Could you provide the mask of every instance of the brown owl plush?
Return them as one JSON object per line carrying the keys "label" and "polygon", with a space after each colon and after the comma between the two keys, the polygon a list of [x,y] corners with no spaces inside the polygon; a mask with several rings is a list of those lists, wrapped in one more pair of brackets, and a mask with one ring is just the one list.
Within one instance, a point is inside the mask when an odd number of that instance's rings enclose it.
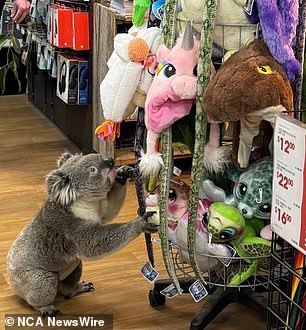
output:
{"label": "brown owl plush", "polygon": [[286,74],[279,63],[273,58],[268,48],[262,40],[254,40],[250,44],[233,54],[221,67],[208,85],[204,93],[204,107],[207,112],[207,117],[210,124],[210,134],[209,141],[206,147],[205,156],[205,165],[207,169],[216,172],[222,170],[229,160],[228,154],[223,147],[219,146],[220,133],[219,130],[219,123],[240,121],[240,131],[238,153],[238,163],[241,168],[247,167],[252,147],[253,139],[259,132],[260,123],[264,120],[270,122],[273,127],[276,114],[281,112],[293,110],[293,95],[289,80]]}

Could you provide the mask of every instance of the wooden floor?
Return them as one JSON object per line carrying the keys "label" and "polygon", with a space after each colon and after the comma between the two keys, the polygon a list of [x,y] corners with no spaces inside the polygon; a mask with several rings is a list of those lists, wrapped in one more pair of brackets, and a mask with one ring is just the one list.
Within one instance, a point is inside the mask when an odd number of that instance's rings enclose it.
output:
{"label": "wooden floor", "polygon": [[[8,313],[35,313],[25,302],[15,296],[11,289],[6,272],[6,255],[9,248],[16,236],[24,226],[38,211],[46,195],[44,181],[47,173],[55,167],[57,157],[65,150],[77,150],[43,115],[29,104],[24,96],[5,97],[1,96],[0,102],[0,236],[0,329],[4,329],[3,314]],[[139,270],[147,260],[142,236],[123,250],[98,261],[85,262],[83,279],[94,282],[96,291],[77,296],[70,300],[59,299],[57,305],[64,314],[80,313],[84,314],[113,313],[114,317],[114,329],[188,329],[190,321],[203,304],[203,302],[196,304],[189,295],[183,295],[168,301],[165,306],[154,309],[148,303],[148,292],[152,286],[141,277]],[[266,329],[261,316],[238,305],[231,305],[206,329],[237,330],[257,330]],[[118,218],[120,222],[132,219],[135,215],[137,208],[134,188],[131,183],[125,205]],[[157,261],[157,269],[161,274],[161,278],[165,276],[159,248],[155,244],[155,254]]]}

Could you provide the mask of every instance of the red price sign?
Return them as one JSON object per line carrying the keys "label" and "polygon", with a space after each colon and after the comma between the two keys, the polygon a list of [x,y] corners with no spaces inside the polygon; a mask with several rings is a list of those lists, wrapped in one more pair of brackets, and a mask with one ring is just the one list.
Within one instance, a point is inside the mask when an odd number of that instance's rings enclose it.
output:
{"label": "red price sign", "polygon": [[276,205],[275,210],[276,215],[277,213],[277,217],[278,221],[281,221],[284,225],[287,224],[287,223],[292,221],[292,217],[287,213],[283,211],[278,207]]}
{"label": "red price sign", "polygon": [[281,151],[286,152],[284,153],[290,154],[290,151],[295,150],[295,143],[289,141],[289,140],[282,138],[284,137],[278,136],[277,140],[280,145],[280,147]]}
{"label": "red price sign", "polygon": [[278,183],[280,186],[287,190],[290,188],[288,187],[293,187],[294,185],[294,184],[293,180],[279,171],[277,173]]}

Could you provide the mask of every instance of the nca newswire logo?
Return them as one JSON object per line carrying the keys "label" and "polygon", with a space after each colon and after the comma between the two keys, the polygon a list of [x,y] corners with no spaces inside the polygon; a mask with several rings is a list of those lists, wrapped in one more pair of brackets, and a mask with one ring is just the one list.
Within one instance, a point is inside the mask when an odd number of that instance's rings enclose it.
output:
{"label": "nca newswire logo", "polygon": [[4,320],[5,326],[5,330],[26,329],[90,329],[90,328],[94,329],[113,330],[113,316],[108,314],[100,315],[59,315],[55,317],[44,317],[37,315],[20,315],[6,314]]}

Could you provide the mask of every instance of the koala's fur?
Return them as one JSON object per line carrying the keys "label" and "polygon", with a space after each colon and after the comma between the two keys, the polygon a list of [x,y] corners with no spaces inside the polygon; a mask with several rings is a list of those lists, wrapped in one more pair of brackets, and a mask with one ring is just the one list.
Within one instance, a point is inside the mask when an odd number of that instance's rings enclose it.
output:
{"label": "koala's fur", "polygon": [[67,297],[71,297],[79,293],[89,291],[93,289],[92,283],[80,282],[83,258],[94,258],[108,254],[118,250],[136,238],[142,232],[156,232],[156,226],[146,222],[144,218],[139,217],[135,220],[128,223],[112,224],[106,224],[117,215],[123,203],[126,194],[128,173],[125,167],[121,168],[116,172],[113,167],[114,163],[112,159],[107,159],[98,154],[80,155],[73,155],[66,153],[58,160],[58,167],[47,176],[48,199],[38,214],[23,230],[13,244],[8,254],[8,274],[13,288],[16,294],[26,300],[31,306],[45,315],[54,315],[58,310],[52,305],[58,292]]}

